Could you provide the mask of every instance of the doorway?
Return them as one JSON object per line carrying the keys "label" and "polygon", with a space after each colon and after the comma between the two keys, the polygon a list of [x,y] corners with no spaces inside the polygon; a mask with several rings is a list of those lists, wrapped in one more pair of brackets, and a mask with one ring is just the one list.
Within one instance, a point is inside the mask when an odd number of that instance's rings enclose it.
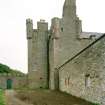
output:
{"label": "doorway", "polygon": [[13,83],[12,79],[7,79],[7,89],[12,89],[12,83]]}

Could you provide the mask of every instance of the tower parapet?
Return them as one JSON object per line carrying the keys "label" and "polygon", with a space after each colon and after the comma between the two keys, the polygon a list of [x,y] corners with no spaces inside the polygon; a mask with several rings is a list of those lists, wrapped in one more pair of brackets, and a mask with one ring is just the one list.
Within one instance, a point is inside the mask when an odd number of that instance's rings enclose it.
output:
{"label": "tower parapet", "polygon": [[37,22],[37,29],[41,31],[48,31],[48,23],[44,21],[46,20],[42,20],[41,18],[41,20]]}
{"label": "tower parapet", "polygon": [[59,39],[60,35],[60,28],[61,30],[60,25],[60,19],[58,18],[53,18],[52,21],[51,29],[53,36],[54,39]]}
{"label": "tower parapet", "polygon": [[27,39],[32,39],[33,29],[33,21],[31,19],[27,19],[26,21],[26,25],[27,35]]}
{"label": "tower parapet", "polygon": [[76,15],[76,0],[65,0],[64,6],[63,9],[63,18],[66,18],[68,21],[69,17],[70,19],[72,19],[70,18],[75,19]]}

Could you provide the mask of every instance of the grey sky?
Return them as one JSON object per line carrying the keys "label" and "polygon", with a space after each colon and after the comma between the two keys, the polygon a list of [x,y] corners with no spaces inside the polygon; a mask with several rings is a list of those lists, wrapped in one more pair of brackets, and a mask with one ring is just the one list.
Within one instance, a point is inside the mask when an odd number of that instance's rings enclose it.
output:
{"label": "grey sky", "polygon": [[[27,72],[27,46],[26,33],[26,29],[25,22],[26,18],[32,18],[34,22],[34,29],[36,26],[36,22],[41,19],[44,19],[49,22],[52,17],[61,17],[62,13],[62,8],[64,1],[65,0],[0,0],[0,63],[3,63],[9,65],[11,68],[18,69],[24,72]],[[83,31],[100,32],[105,32],[105,11],[104,13],[105,7],[105,0],[77,0],[77,12],[78,16],[82,19],[83,23]]]}

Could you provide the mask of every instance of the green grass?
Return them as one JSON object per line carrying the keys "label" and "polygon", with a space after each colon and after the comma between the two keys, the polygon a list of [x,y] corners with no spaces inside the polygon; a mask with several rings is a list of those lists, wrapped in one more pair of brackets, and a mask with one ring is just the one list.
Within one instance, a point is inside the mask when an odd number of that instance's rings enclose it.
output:
{"label": "green grass", "polygon": [[5,102],[4,95],[4,91],[0,89],[0,105],[6,105]]}

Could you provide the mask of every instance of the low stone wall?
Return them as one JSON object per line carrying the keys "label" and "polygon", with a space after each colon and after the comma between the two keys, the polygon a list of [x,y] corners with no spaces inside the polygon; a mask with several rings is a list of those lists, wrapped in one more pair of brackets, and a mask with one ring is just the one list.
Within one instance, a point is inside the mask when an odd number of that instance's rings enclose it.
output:
{"label": "low stone wall", "polygon": [[95,42],[79,53],[72,59],[67,62],[58,69],[59,71],[59,86],[61,91],[64,91],[71,94],[76,96],[79,97],[86,99],[86,100],[102,104],[103,105],[105,105],[105,34],[104,36]]}
{"label": "low stone wall", "polygon": [[27,86],[27,76],[22,74],[9,74],[3,73],[5,74],[0,74],[0,88],[5,89],[7,89],[7,80],[9,80],[9,78],[12,82],[12,88],[15,89],[23,88]]}

